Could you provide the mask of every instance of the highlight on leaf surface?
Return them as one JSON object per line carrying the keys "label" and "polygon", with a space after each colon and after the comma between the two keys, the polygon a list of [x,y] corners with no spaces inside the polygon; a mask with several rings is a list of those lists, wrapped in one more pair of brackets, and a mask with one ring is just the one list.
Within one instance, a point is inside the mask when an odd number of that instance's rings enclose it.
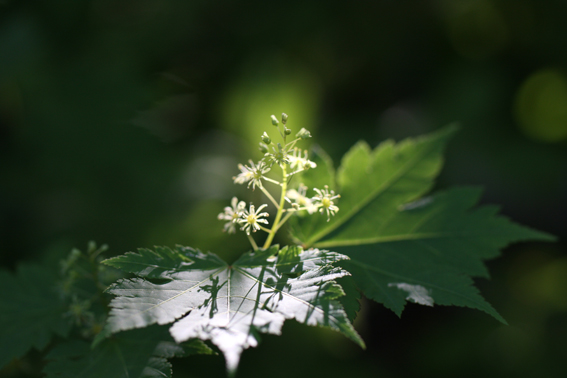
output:
{"label": "highlight on leaf surface", "polygon": [[110,303],[111,309],[105,332],[110,333],[157,324],[174,323],[169,332],[178,343],[195,338],[210,340],[223,352],[229,373],[235,373],[242,350],[258,345],[258,333],[280,334],[283,323],[286,319],[294,319],[307,325],[327,327],[342,333],[361,346],[363,342],[352,326],[338,298],[345,294],[335,279],[348,275],[345,270],[331,264],[347,259],[345,255],[318,249],[303,250],[299,247],[285,247],[279,251],[277,246],[264,250],[246,253],[230,266],[212,253],[203,253],[188,247],[178,246],[174,249],[159,247],[154,251],[146,249],[105,260],[105,264],[134,273],[138,278],[120,280],[109,288],[108,292],[117,296]]}
{"label": "highlight on leaf surface", "polygon": [[[339,264],[349,271],[356,286],[368,297],[383,304],[400,316],[407,301],[429,305],[435,304],[464,306],[479,309],[493,316],[501,322],[506,322],[482,297],[473,285],[472,277],[489,277],[483,260],[497,257],[503,247],[513,242],[528,240],[553,240],[552,236],[516,224],[497,214],[498,208],[491,206],[476,207],[481,191],[470,188],[457,188],[423,198],[433,185],[442,165],[442,154],[446,143],[457,128],[449,127],[423,137],[407,139],[399,143],[385,141],[372,151],[364,141],[356,144],[343,158],[336,175],[336,187],[341,193],[341,210],[329,223],[313,218],[296,218],[292,224],[292,236],[305,247],[331,248],[351,258]],[[327,169],[333,172],[333,168],[327,163]]]}

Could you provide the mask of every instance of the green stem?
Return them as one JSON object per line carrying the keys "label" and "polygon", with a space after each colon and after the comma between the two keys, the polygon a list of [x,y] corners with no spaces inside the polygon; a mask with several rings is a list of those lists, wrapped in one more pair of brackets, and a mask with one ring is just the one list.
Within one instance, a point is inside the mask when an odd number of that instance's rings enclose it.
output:
{"label": "green stem", "polygon": [[278,207],[278,203],[276,201],[270,194],[263,186],[260,186],[260,188],[263,192],[272,202],[276,207]]}
{"label": "green stem", "polygon": [[286,215],[279,224],[276,230],[276,233],[286,221],[292,216],[294,212],[287,212]]}
{"label": "green stem", "polygon": [[283,212],[285,203],[285,197],[287,189],[286,170],[286,166],[287,165],[283,164],[282,169],[282,174],[283,178],[280,202],[278,207],[278,211],[272,227],[264,244],[263,249],[267,249],[271,244],[276,233],[279,227],[278,226],[282,217]]}
{"label": "green stem", "polygon": [[300,139],[301,138],[298,138],[286,144],[285,147],[288,151],[291,150]]}
{"label": "green stem", "polygon": [[252,237],[251,235],[247,234],[247,236],[254,250],[258,250],[258,247],[256,243]]}
{"label": "green stem", "polygon": [[267,232],[265,233],[270,233],[271,231],[271,230],[265,227],[258,225],[262,231]]}
{"label": "green stem", "polygon": [[267,177],[263,177],[263,179],[267,181],[277,185],[280,186],[281,186],[281,183],[275,180],[271,179]]}

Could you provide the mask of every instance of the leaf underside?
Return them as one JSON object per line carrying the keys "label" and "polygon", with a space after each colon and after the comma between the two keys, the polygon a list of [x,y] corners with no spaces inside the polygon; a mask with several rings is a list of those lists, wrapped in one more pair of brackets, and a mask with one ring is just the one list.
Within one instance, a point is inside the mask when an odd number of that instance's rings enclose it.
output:
{"label": "leaf underside", "polygon": [[21,265],[15,275],[4,271],[0,271],[0,323],[0,368],[14,358],[22,356],[29,351],[32,347],[41,350],[46,347],[53,335],[66,336],[72,324],[69,318],[64,315],[68,308],[66,303],[61,294],[57,291],[56,278],[44,268],[39,266]]}
{"label": "leaf underside", "polygon": [[[284,320],[293,318],[303,324],[328,327],[343,333],[362,346],[362,341],[350,323],[340,303],[337,298],[345,294],[334,280],[348,274],[342,269],[330,264],[347,258],[341,254],[315,249],[303,251],[298,247],[287,247],[278,252],[277,247],[245,254],[230,267],[214,254],[179,246],[174,249],[162,247],[155,251],[144,249],[137,253],[130,253],[108,260],[103,263],[137,274],[139,278],[121,280],[109,288],[108,292],[117,296],[112,301],[106,332],[111,333],[129,329],[145,327],[153,323],[163,324],[174,323],[169,332],[178,343],[195,338],[212,341],[224,354],[228,371],[234,374],[243,350],[258,345],[258,333],[280,334]],[[159,263],[163,254],[164,264]]]}
{"label": "leaf underside", "polygon": [[338,203],[340,210],[328,223],[320,217],[297,218],[292,224],[292,236],[305,247],[331,248],[351,258],[339,264],[350,272],[357,287],[368,297],[382,303],[400,316],[407,301],[428,305],[435,304],[465,306],[483,310],[500,321],[506,322],[482,297],[473,285],[472,277],[489,277],[483,260],[498,257],[501,248],[513,242],[525,240],[554,240],[551,236],[513,223],[497,214],[498,209],[492,206],[474,208],[480,195],[479,189],[457,188],[429,197],[422,198],[431,188],[442,165],[442,155],[446,142],[455,130],[453,126],[430,135],[415,139],[408,139],[397,144],[388,140],[372,150],[364,143],[358,143],[345,155],[337,172],[336,191],[342,195]]}

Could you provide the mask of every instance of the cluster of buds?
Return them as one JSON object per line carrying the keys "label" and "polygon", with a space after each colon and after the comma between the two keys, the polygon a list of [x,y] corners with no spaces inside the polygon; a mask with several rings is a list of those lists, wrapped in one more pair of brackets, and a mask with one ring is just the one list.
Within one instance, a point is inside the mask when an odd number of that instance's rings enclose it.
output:
{"label": "cluster of buds", "polygon": [[[307,194],[308,189],[302,182],[294,188],[291,187],[292,177],[298,173],[317,167],[316,163],[308,159],[308,151],[296,147],[297,142],[311,137],[310,132],[303,128],[295,134],[295,138],[288,140],[292,132],[287,126],[288,116],[282,112],[281,123],[273,114],[271,117],[272,125],[276,127],[283,143],[274,143],[266,131],[261,135],[260,150],[265,155],[257,162],[250,160],[248,165],[239,164],[240,173],[232,179],[235,184],[246,184],[254,190],[258,187],[278,210],[270,228],[261,225],[268,225],[268,212],[260,212],[269,205],[264,203],[257,208],[251,203],[247,210],[245,202],[233,197],[230,206],[225,207],[223,212],[218,215],[218,219],[225,221],[224,232],[235,233],[238,228],[246,233],[254,249],[259,249],[250,233],[261,230],[269,234],[263,246],[264,250],[270,246],[275,234],[284,223],[294,214],[313,214],[318,212],[327,216],[327,222],[339,210],[334,201],[340,197],[325,184],[324,189],[313,188],[314,194],[311,198]],[[280,188],[279,201],[267,190],[263,183],[270,183]],[[275,167],[279,167],[281,171],[281,182],[266,175]]]}

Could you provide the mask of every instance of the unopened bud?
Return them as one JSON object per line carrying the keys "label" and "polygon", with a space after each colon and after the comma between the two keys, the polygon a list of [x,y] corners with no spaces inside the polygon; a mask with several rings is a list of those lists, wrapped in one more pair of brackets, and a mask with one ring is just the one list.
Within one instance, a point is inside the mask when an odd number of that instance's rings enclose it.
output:
{"label": "unopened bud", "polygon": [[264,132],[261,137],[262,141],[267,145],[271,144],[271,140],[269,136],[268,136],[266,132]]}
{"label": "unopened bud", "polygon": [[268,147],[263,143],[259,143],[259,150],[263,153],[267,153],[268,151]]}
{"label": "unopened bud", "polygon": [[288,115],[286,113],[282,113],[282,123],[285,125],[287,123]]}
{"label": "unopened bud", "polygon": [[278,126],[279,122],[277,118],[276,119],[275,115],[271,115],[272,125],[274,126]]}
{"label": "unopened bud", "polygon": [[291,130],[285,127],[284,126],[284,131],[285,135],[289,135],[291,134]]}
{"label": "unopened bud", "polygon": [[296,135],[297,139],[298,138],[304,139],[311,138],[311,135],[309,131],[304,128],[301,128],[301,129]]}

